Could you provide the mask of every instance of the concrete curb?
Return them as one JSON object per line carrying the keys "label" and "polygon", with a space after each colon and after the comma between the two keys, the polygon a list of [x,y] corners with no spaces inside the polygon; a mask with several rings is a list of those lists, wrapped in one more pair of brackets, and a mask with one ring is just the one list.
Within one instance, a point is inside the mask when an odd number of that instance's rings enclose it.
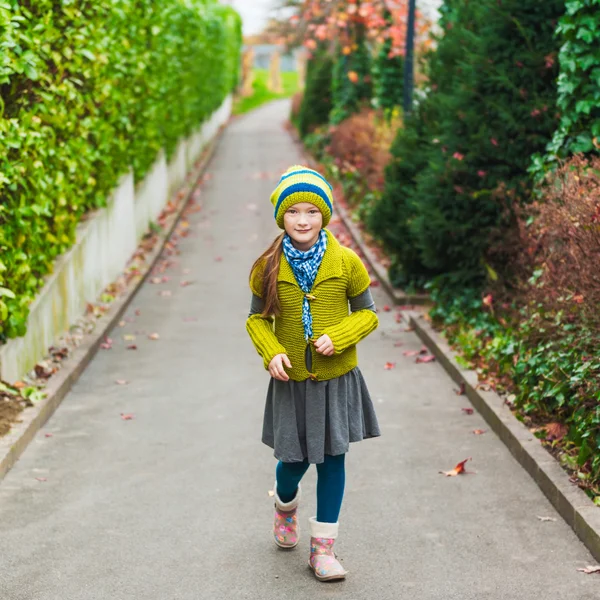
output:
{"label": "concrete curb", "polygon": [[[375,254],[364,241],[361,230],[354,222],[348,210],[338,203],[335,207],[335,213],[339,215],[342,222],[349,231],[354,242],[361,252],[382,286],[396,305],[422,305],[427,304],[429,300],[429,296],[425,294],[407,294],[401,289],[394,287],[389,279],[386,268],[380,263]],[[288,129],[292,138],[298,147],[306,162],[311,168],[315,169],[319,167],[317,161],[308,153],[295,129],[291,125]]]}
{"label": "concrete curb", "polygon": [[153,250],[147,255],[145,264],[141,269],[141,275],[132,281],[126,291],[110,305],[109,309],[96,323],[96,328],[72,354],[64,363],[60,371],[51,377],[45,389],[47,397],[34,407],[27,409],[21,414],[22,422],[14,425],[9,433],[0,439],[0,482],[3,479],[25,450],[37,433],[47,422],[69,392],[98,350],[106,334],[117,324],[158,260],[166,243],[171,236],[178,222],[201,178],[205,172],[214,154],[222,133],[222,129],[208,146],[198,166],[179,190],[170,197],[176,197],[183,192],[184,196],[175,212],[168,216],[166,223]]}
{"label": "concrete curb", "polygon": [[404,311],[403,315],[405,319],[456,383],[460,386],[464,384],[465,393],[469,400],[507,447],[516,459],[535,481],[561,516],[569,525],[589,550],[596,560],[600,561],[600,510],[581,489],[570,483],[566,473],[559,464],[543,447],[540,441],[514,415],[497,393],[478,389],[478,379],[475,371],[461,367],[446,340],[441,337],[423,317],[421,313],[414,311]]}

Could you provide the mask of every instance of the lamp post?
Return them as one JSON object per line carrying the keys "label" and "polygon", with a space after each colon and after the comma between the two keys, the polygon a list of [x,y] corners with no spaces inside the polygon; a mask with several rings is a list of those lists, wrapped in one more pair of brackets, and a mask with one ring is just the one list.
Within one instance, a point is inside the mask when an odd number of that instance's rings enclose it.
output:
{"label": "lamp post", "polygon": [[412,99],[414,83],[414,46],[415,24],[416,0],[409,0],[409,6],[407,26],[405,59],[404,72],[404,82],[403,107],[405,119],[409,117],[412,110]]}

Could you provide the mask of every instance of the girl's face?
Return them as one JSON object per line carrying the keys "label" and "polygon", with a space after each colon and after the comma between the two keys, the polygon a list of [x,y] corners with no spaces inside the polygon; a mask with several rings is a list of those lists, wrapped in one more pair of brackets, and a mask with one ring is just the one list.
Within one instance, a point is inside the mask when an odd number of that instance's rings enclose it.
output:
{"label": "girl's face", "polygon": [[321,231],[323,222],[323,216],[319,209],[313,204],[304,202],[293,205],[288,209],[284,215],[284,224],[285,230],[291,239],[294,246],[299,250],[306,251],[312,247],[317,241]]}

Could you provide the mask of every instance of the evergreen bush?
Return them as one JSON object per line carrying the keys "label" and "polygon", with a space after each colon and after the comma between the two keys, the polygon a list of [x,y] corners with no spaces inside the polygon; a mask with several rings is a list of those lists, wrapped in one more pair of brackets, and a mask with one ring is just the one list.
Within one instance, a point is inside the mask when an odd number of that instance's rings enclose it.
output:
{"label": "evergreen bush", "polygon": [[[374,230],[388,229],[386,244],[396,258],[407,282],[442,274],[447,283],[454,286],[477,285],[487,275],[496,273],[486,261],[486,253],[493,234],[509,225],[511,204],[528,201],[532,187],[527,171],[533,153],[545,148],[555,128],[556,66],[545,59],[558,49],[554,30],[564,8],[562,0],[549,0],[541,4],[535,0],[483,0],[478,3],[465,3],[459,0],[448,0],[441,9],[444,34],[438,41],[438,49],[431,54],[428,73],[431,89],[413,119],[423,119],[419,125],[409,124],[398,134],[400,139],[394,148],[395,159],[388,171],[388,181],[381,208],[374,213],[372,220]],[[398,214],[397,235],[391,235],[388,220],[391,214]],[[407,148],[414,148],[418,156],[404,153]],[[496,264],[494,268],[502,270],[506,265]]]}
{"label": "evergreen bush", "polygon": [[304,96],[302,102],[298,118],[298,127],[300,135],[303,139],[315,128],[328,122],[332,106],[332,81],[333,61],[326,51],[320,50],[308,61]]}

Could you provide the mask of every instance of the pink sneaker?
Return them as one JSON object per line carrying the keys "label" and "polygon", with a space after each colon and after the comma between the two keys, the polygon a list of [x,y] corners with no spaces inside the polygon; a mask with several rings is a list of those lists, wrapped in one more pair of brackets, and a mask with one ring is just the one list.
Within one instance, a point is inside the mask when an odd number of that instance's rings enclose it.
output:
{"label": "pink sneaker", "polygon": [[311,539],[311,551],[309,565],[319,581],[331,581],[344,579],[348,573],[337,559],[333,550],[333,546],[338,534],[339,523],[319,523],[314,517],[310,519]]}
{"label": "pink sneaker", "polygon": [[273,531],[275,543],[281,548],[290,549],[295,547],[299,541],[299,530],[297,518],[297,509],[301,495],[301,489],[299,485],[295,498],[287,503],[282,502],[278,495],[276,485],[276,483],[274,489],[275,506],[274,527]]}

